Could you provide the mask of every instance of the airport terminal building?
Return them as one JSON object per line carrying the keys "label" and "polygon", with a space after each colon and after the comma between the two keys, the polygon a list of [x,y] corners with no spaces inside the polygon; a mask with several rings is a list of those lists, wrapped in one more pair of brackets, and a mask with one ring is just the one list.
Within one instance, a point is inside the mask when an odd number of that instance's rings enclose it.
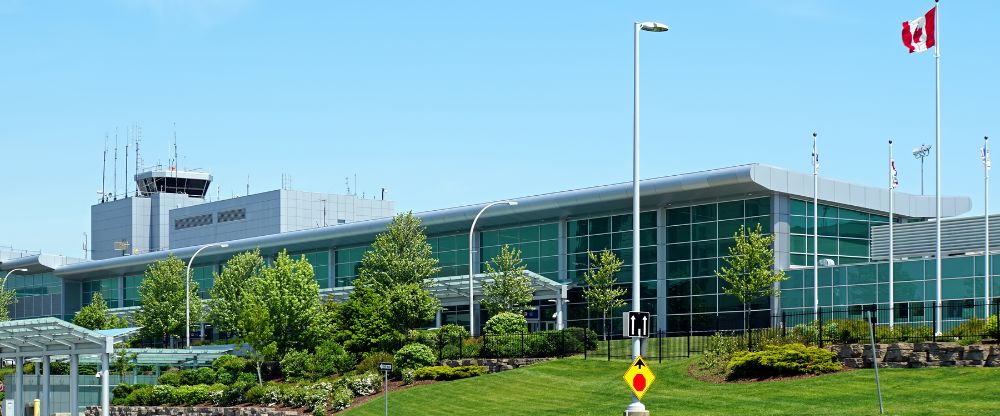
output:
{"label": "airport terminal building", "polygon": [[[812,309],[812,236],[818,231],[818,250],[822,266],[820,272],[820,305],[828,308],[887,303],[887,231],[890,190],[819,177],[818,229],[813,229],[813,175],[760,164],[751,164],[641,180],[641,247],[632,247],[630,182],[516,198],[518,205],[492,207],[479,219],[474,236],[474,274],[507,243],[520,249],[536,286],[536,309],[527,315],[533,330],[587,325],[600,331],[599,312],[589,310],[582,296],[581,278],[589,266],[587,252],[610,249],[627,262],[620,275],[621,283],[631,282],[631,250],[639,249],[642,309],[653,313],[657,329],[675,332],[741,328],[742,306],[732,297],[722,293],[722,283],[714,275],[741,224],[775,233],[775,267],[788,273],[789,279],[781,283],[781,296],[756,302],[752,318],[755,325],[766,326],[772,313]],[[18,303],[10,311],[14,319],[53,316],[68,319],[98,291],[114,310],[125,313],[139,306],[138,288],[148,265],[171,254],[186,260],[205,244],[225,243],[229,246],[209,248],[197,256],[192,274],[205,298],[214,274],[232,254],[257,248],[271,258],[283,249],[312,263],[321,292],[336,300],[350,291],[361,257],[394,214],[394,202],[337,195],[281,190],[212,202],[203,199],[211,177],[180,183],[173,172],[135,175],[144,192],[118,201],[103,201],[92,208],[93,261],[40,253],[0,252],[0,271],[25,268],[29,271],[12,275],[6,285],[17,290]],[[908,245],[896,249],[895,301],[909,311],[935,300],[933,246],[934,197],[894,192],[897,243]],[[432,289],[444,306],[435,324],[454,323],[468,325],[469,226],[483,204],[414,213],[421,218],[440,269]],[[974,218],[947,219],[943,299],[960,306],[983,297],[981,218],[977,253]],[[952,218],[970,211],[971,201],[966,197],[944,197],[941,215]],[[200,336],[213,337],[211,327],[206,324]]]}

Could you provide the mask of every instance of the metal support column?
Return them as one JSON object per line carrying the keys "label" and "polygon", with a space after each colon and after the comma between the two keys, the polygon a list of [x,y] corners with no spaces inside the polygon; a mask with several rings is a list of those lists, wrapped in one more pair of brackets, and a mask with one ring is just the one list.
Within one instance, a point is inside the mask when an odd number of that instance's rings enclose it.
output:
{"label": "metal support column", "polygon": [[101,387],[100,400],[101,416],[110,416],[110,390],[109,353],[105,352],[100,354],[101,364]]}
{"label": "metal support column", "polygon": [[41,363],[43,375],[42,376],[42,388],[40,400],[40,405],[41,415],[44,416],[50,415],[50,383],[51,379],[50,377],[51,369],[50,365],[51,359],[49,355],[43,355]]}
{"label": "metal support column", "polygon": [[70,416],[79,416],[79,384],[78,386],[79,378],[79,354],[70,354],[70,363],[69,398],[70,398],[69,402]]}
{"label": "metal support column", "polygon": [[17,413],[19,414],[24,411],[23,390],[24,392],[24,376],[23,372],[24,368],[24,358],[20,356],[15,359],[15,386],[16,390],[14,396],[15,408]]}

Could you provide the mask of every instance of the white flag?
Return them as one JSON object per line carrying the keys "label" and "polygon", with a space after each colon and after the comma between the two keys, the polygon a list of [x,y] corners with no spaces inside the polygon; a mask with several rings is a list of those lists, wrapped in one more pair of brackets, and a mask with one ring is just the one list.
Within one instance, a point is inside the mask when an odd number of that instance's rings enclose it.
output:
{"label": "white flag", "polygon": [[898,187],[898,182],[897,171],[894,165],[894,161],[892,158],[890,161],[890,189],[894,189]]}

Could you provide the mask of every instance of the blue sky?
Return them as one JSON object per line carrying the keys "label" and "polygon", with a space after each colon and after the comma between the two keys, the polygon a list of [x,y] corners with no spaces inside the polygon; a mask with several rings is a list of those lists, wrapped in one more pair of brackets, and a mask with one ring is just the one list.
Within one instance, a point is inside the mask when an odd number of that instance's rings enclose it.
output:
{"label": "blue sky", "polygon": [[[383,186],[400,210],[426,210],[631,180],[632,21],[653,19],[671,25],[668,33],[644,33],[642,39],[642,177],[654,177],[756,161],[809,172],[810,133],[819,131],[824,176],[872,185],[884,186],[888,137],[896,139],[901,190],[919,194],[919,164],[909,150],[934,138],[934,60],[931,53],[909,55],[900,40],[901,22],[921,15],[934,4],[929,1],[756,1],[540,2],[268,2],[248,0],[130,0],[79,2],[0,0],[0,172],[4,184],[0,206],[0,244],[80,256],[82,232],[89,232],[89,206],[97,200],[105,135],[118,128],[123,147],[125,126],[142,125],[144,161],[166,163],[175,122],[182,167],[210,169],[224,197],[245,193],[248,174],[252,193],[280,188],[282,174],[291,175],[293,189],[343,193],[348,175],[368,197]],[[996,104],[1000,45],[992,40],[1000,2],[946,0],[940,11],[944,193],[972,196],[975,213],[982,213],[982,174],[977,152],[984,135],[1000,135]],[[933,160],[927,159],[927,193],[933,193]]]}

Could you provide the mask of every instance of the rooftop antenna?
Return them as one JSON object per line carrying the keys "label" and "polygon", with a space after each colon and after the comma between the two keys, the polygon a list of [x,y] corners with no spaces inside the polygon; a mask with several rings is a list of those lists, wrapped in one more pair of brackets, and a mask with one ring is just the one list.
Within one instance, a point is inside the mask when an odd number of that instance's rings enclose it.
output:
{"label": "rooftop antenna", "polygon": [[248,173],[247,178],[246,191],[246,195],[249,196],[250,194],[250,176]]}
{"label": "rooftop antenna", "polygon": [[125,170],[124,181],[125,183],[124,198],[128,198],[129,194],[128,187],[129,180],[128,179],[128,167],[129,163],[128,160],[129,146],[129,142],[132,138],[132,132],[133,134],[132,126],[129,126],[127,130],[127,136],[125,150],[125,158],[124,162]]}
{"label": "rooftop antenna", "polygon": [[173,133],[174,143],[174,173],[175,179],[177,176],[177,172],[179,169],[179,161],[177,147],[176,123],[174,121],[173,125],[174,129]]}
{"label": "rooftop antenna", "polygon": [[354,194],[356,197],[356,192],[358,188],[357,181],[357,175],[355,172],[354,177]]}
{"label": "rooftop antenna", "polygon": [[103,156],[102,165],[102,178],[101,199],[101,203],[106,202],[106,163],[108,148],[107,150],[108,139],[108,135],[106,132],[105,137]]}
{"label": "rooftop antenna", "polygon": [[[135,172],[137,175],[142,168],[141,161],[140,149],[141,135],[141,127],[137,126],[137,130],[135,138],[135,157],[136,161]],[[135,196],[139,196],[138,186],[135,190]]]}
{"label": "rooftop antenna", "polygon": [[89,251],[88,248],[88,234],[85,232],[83,232],[83,241],[82,248],[84,252],[84,260],[87,260]]}
{"label": "rooftop antenna", "polygon": [[117,164],[118,142],[118,129],[116,126],[115,141],[114,161],[113,178],[113,199],[117,201]]}
{"label": "rooftop antenna", "polygon": [[387,188],[383,187],[381,189],[381,200],[383,200],[384,202],[385,197],[384,199],[386,189]]}

